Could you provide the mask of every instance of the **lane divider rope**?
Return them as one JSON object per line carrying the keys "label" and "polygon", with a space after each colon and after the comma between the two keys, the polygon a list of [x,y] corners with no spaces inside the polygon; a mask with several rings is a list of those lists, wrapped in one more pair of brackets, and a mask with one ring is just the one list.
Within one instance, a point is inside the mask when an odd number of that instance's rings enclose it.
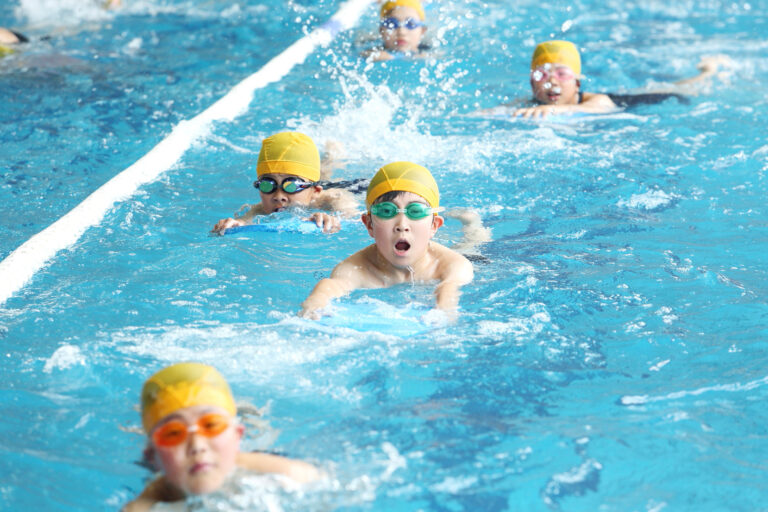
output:
{"label": "lane divider rope", "polygon": [[0,264],[0,305],[4,304],[11,296],[25,286],[34,275],[60,251],[74,244],[87,229],[100,223],[108,211],[117,204],[128,199],[142,186],[153,181],[179,161],[183,155],[195,141],[206,134],[214,121],[229,121],[246,112],[256,90],[278,81],[287,75],[294,66],[301,63],[319,46],[326,46],[341,32],[354,26],[373,0],[347,0],[332,18],[297,41],[271,60],[260,69],[236,85],[223,97],[192,119],[183,121],[174,127],[171,133],[144,156],[100,187],[73,209],[46,228],[29,239],[6,257]]}

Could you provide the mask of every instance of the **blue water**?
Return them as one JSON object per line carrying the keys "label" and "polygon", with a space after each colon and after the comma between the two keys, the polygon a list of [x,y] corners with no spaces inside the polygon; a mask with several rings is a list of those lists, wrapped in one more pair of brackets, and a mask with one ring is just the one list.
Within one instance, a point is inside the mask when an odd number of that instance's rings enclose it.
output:
{"label": "blue water", "polygon": [[[327,471],[330,478],[302,492],[255,485],[245,492],[249,510],[267,509],[266,496],[284,510],[469,510],[750,511],[765,508],[768,372],[767,181],[766,98],[768,6],[765,2],[553,2],[492,2],[433,3],[429,26],[439,59],[368,65],[355,58],[376,26],[373,6],[359,27],[318,51],[281,81],[257,92],[248,112],[233,122],[216,124],[175,167],[116,207],[70,249],[63,251],[0,309],[3,378],[0,387],[0,508],[10,510],[114,510],[139,492],[150,473],[137,465],[143,445],[136,405],[142,380],[166,363],[194,359],[215,365],[228,377],[239,400],[261,410],[244,444],[312,461]],[[1,62],[0,257],[6,256],[152,148],[181,120],[191,118],[339,7],[340,2],[127,1],[122,11],[76,10],[77,2],[28,2],[0,6],[0,21],[34,36],[52,36]],[[493,234],[461,299],[462,312],[456,324],[426,326],[408,317],[391,328],[313,323],[294,316],[312,286],[342,258],[371,242],[361,225],[335,234],[263,233],[210,237],[210,226],[257,197],[251,185],[260,140],[284,128],[304,130],[322,146],[329,140],[342,142],[347,156],[337,178],[367,177],[388,160],[413,159],[434,171],[446,207],[477,207]],[[571,38],[584,50],[585,91],[619,91],[658,86],[691,76],[701,55],[728,54],[734,63],[688,104],[671,101],[614,115],[562,123],[513,122],[467,115],[529,94],[526,68],[535,42],[552,37]],[[430,285],[354,292],[336,310],[391,316],[398,305],[417,310],[432,302]],[[449,221],[437,238],[448,246],[461,238],[456,221]]]}

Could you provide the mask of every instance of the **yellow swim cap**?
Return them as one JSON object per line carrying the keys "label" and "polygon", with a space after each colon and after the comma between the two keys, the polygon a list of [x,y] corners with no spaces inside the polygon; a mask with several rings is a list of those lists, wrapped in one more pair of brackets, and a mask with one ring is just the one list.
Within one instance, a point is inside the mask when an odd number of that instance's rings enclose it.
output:
{"label": "yellow swim cap", "polygon": [[264,174],[271,173],[278,173],[289,174],[304,178],[315,183],[320,177],[320,158],[318,150],[311,138],[304,134],[297,132],[282,132],[269,137],[263,140],[257,163],[257,176],[260,177]]}
{"label": "yellow swim cap", "polygon": [[574,44],[567,41],[554,40],[540,43],[535,49],[533,55],[531,63],[531,70],[548,63],[553,64],[562,64],[570,67],[577,76],[581,74],[581,60],[579,52]]}
{"label": "yellow swim cap", "polygon": [[424,198],[432,208],[439,208],[439,192],[437,184],[430,172],[424,167],[411,162],[401,161],[388,164],[379,169],[370,182],[366,198],[366,204],[368,211],[377,198],[388,192],[395,191],[412,192]]}
{"label": "yellow swim cap", "polygon": [[419,0],[391,0],[384,3],[381,8],[380,13],[380,17],[384,17],[390,11],[399,6],[402,7],[409,7],[417,11],[419,15],[420,20],[423,21],[425,20],[425,12],[421,3]]}
{"label": "yellow swim cap", "polygon": [[150,433],[156,424],[164,417],[182,408],[199,405],[219,406],[234,416],[236,412],[236,407],[229,386],[226,381],[216,369],[210,366],[198,363],[179,363],[167,367],[157,372],[144,383],[141,395],[141,406],[143,427],[146,433]]}

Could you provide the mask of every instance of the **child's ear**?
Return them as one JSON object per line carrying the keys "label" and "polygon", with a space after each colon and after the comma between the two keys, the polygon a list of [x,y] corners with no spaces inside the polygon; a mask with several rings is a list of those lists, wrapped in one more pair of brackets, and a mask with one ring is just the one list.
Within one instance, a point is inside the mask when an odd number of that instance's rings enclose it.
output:
{"label": "child's ear", "polygon": [[370,235],[371,236],[373,237],[373,231],[371,215],[370,214],[366,212],[361,215],[361,220],[363,224],[364,224]]}
{"label": "child's ear", "polygon": [[580,89],[580,79],[576,79],[576,83],[577,91],[581,90]]}
{"label": "child's ear", "polygon": [[235,428],[236,433],[239,439],[243,437],[245,429],[245,425],[241,424],[243,423],[238,423]]}
{"label": "child's ear", "polygon": [[154,448],[151,443],[147,443],[146,447],[144,448],[143,453],[142,465],[149,468],[154,471],[161,471],[162,467],[158,461],[156,452]]}
{"label": "child's ear", "polygon": [[444,225],[444,218],[438,215],[434,215],[433,217],[432,224],[432,232],[433,236],[434,234],[438,229]]}

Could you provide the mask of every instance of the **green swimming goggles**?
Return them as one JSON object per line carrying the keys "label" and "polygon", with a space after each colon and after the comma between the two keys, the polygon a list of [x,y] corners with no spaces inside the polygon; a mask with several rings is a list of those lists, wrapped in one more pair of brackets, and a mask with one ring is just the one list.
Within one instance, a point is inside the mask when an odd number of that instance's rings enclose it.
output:
{"label": "green swimming goggles", "polygon": [[315,185],[313,182],[306,181],[298,177],[287,177],[280,183],[270,177],[264,177],[254,182],[254,187],[264,194],[272,194],[279,188],[288,194],[295,194]]}
{"label": "green swimming goggles", "polygon": [[391,219],[400,213],[404,213],[406,217],[412,220],[419,220],[437,212],[442,211],[442,208],[432,208],[427,205],[421,203],[415,202],[409,204],[404,208],[398,208],[397,205],[391,202],[381,202],[371,206],[370,213],[382,219]]}

